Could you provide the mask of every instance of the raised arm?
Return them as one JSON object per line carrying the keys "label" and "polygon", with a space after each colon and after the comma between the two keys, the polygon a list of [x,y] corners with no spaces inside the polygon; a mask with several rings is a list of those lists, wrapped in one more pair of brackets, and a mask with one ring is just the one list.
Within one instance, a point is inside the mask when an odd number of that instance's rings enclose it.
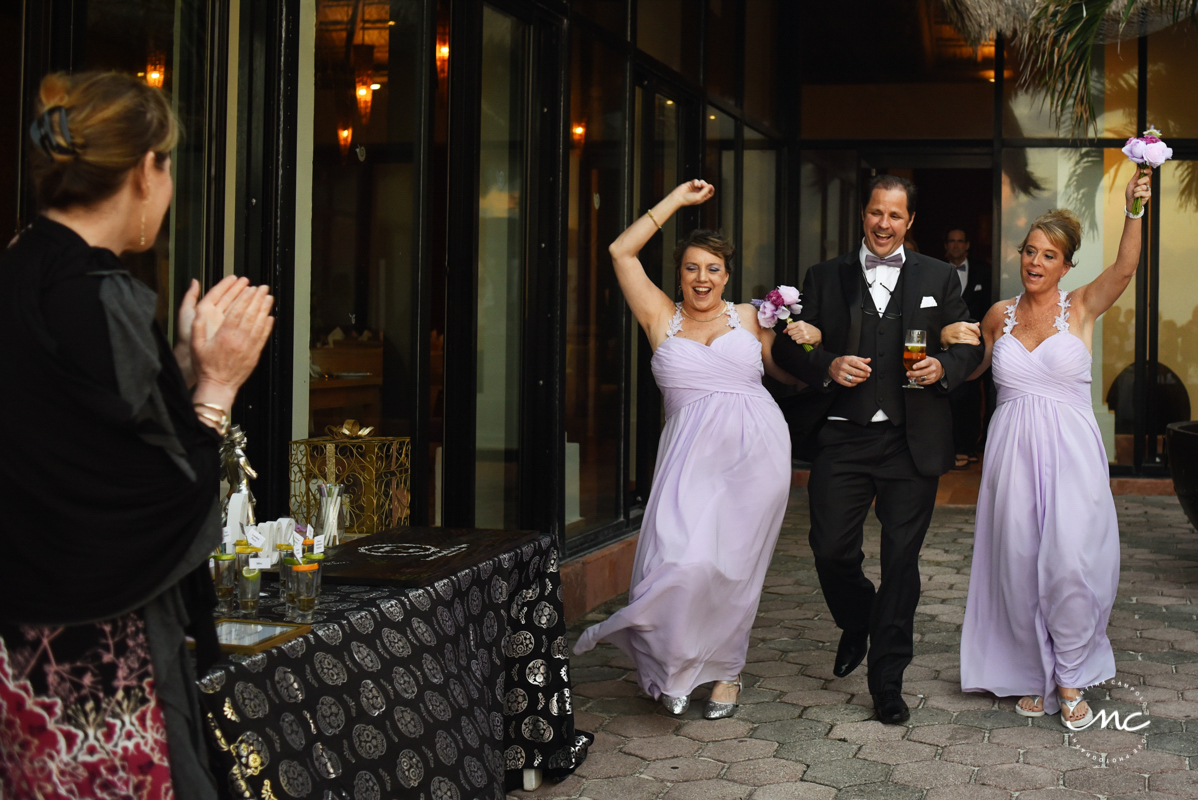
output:
{"label": "raised arm", "polygon": [[[1142,236],[1142,219],[1126,218],[1115,262],[1089,283],[1074,291],[1071,298],[1071,306],[1081,311],[1083,324],[1089,329],[1095,320],[1115,303],[1134,277],[1140,260]],[[1125,187],[1125,209],[1130,209],[1136,196],[1142,198],[1145,210],[1151,194],[1151,171],[1140,168]]]}
{"label": "raised arm", "polygon": [[608,247],[621,289],[635,317],[655,348],[660,343],[658,335],[674,312],[674,303],[648,277],[639,258],[639,252],[671,215],[684,206],[700,204],[714,196],[714,187],[702,180],[692,180],[678,186],[644,215],[638,218]]}

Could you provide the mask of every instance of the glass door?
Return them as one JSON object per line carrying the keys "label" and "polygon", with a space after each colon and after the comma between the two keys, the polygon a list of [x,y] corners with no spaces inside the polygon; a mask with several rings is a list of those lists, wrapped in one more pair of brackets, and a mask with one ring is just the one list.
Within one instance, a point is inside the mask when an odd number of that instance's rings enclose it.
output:
{"label": "glass door", "polygon": [[1147,417],[1142,428],[1146,431],[1144,464],[1166,463],[1167,457],[1163,447],[1163,436],[1168,423],[1192,420],[1198,401],[1198,286],[1193,277],[1194,252],[1198,252],[1198,153],[1191,153],[1189,158],[1178,158],[1160,167],[1154,192],[1157,207],[1149,211],[1158,217],[1153,236],[1154,272],[1150,291],[1157,300],[1155,342],[1150,339],[1145,387]]}
{"label": "glass door", "polygon": [[519,528],[519,455],[521,404],[521,366],[526,214],[525,178],[527,166],[527,80],[529,60],[527,24],[488,5],[484,5],[479,129],[477,295],[474,302],[477,330],[475,437],[475,528]]}
{"label": "glass door", "polygon": [[[699,120],[692,118],[694,104],[680,91],[653,77],[642,76],[635,94],[633,218],[643,214],[686,178],[699,176],[697,154],[684,132],[700,129]],[[633,445],[629,450],[629,505],[637,505],[647,500],[657,451],[657,439],[664,419],[661,398],[650,369],[651,350],[638,324],[630,316],[632,365],[631,426]],[[681,235],[699,225],[700,210],[688,207],[663,222],[662,230],[650,240],[640,255],[647,274],[670,297],[675,297],[678,288],[673,256],[674,245]]]}

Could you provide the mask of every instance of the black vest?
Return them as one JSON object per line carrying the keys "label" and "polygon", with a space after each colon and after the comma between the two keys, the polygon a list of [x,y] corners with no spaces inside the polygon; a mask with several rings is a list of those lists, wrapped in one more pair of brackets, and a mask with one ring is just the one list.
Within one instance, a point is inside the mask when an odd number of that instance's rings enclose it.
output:
{"label": "black vest", "polygon": [[892,424],[901,425],[905,420],[905,404],[902,385],[907,382],[902,360],[905,331],[901,314],[904,279],[900,269],[900,276],[892,292],[884,315],[879,315],[863,274],[857,273],[863,305],[860,342],[858,356],[870,359],[871,374],[864,382],[851,388],[841,388],[829,411],[829,416],[840,416],[861,425],[867,425],[879,409],[884,411]]}

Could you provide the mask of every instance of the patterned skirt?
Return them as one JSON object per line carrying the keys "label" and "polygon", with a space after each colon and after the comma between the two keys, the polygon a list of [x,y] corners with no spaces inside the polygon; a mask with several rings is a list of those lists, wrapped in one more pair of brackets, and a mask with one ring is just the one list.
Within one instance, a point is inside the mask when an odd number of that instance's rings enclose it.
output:
{"label": "patterned skirt", "polygon": [[11,800],[77,798],[170,800],[173,796],[166,735],[161,707],[155,692],[149,645],[142,616],[134,612],[109,621],[68,627],[0,626],[0,795]]}

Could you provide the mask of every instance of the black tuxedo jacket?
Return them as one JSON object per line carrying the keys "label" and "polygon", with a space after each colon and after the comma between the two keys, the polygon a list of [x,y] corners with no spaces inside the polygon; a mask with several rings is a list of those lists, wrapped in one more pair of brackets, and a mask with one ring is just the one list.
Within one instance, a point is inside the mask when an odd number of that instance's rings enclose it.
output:
{"label": "black tuxedo jacket", "polygon": [[[954,463],[952,419],[947,393],[964,381],[984,359],[983,345],[955,345],[944,351],[940,345],[941,327],[958,321],[973,320],[963,300],[959,277],[951,265],[907,250],[901,285],[902,328],[927,330],[927,353],[942,362],[948,387],[939,384],[920,390],[904,390],[908,445],[919,473],[926,476],[943,475]],[[858,250],[837,259],[815,265],[807,272],[803,288],[801,320],[820,328],[823,343],[809,353],[784,334],[777,335],[772,351],[775,363],[811,387],[790,410],[789,418],[797,456],[810,459],[815,453],[815,435],[825,420],[836,392],[855,390],[833,382],[825,386],[830,365],[839,356],[859,353],[863,287]],[[901,351],[903,342],[895,340],[893,347]],[[872,298],[864,300],[872,308]]]}
{"label": "black tuxedo jacket", "polygon": [[974,321],[981,322],[993,303],[991,292],[991,264],[969,257],[968,279],[962,297]]}

